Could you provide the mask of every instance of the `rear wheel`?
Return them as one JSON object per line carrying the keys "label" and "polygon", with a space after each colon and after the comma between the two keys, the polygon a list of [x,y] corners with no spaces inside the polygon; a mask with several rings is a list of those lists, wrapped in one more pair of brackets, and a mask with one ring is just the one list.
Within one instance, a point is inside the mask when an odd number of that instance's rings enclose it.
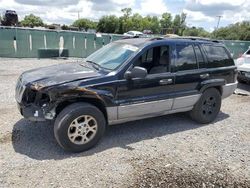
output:
{"label": "rear wheel", "polygon": [[96,145],[103,135],[105,131],[106,123],[103,113],[99,109],[92,105],[87,103],[75,103],[67,107],[60,113],[56,119],[54,126],[54,131],[55,137],[60,146],[66,150],[75,152],[79,152],[87,150]]}
{"label": "rear wheel", "polygon": [[208,88],[210,89],[205,90],[202,95],[198,102],[196,103],[194,107],[190,113],[191,118],[196,121],[196,122],[205,124],[214,121],[218,114],[220,110],[221,104],[221,95],[219,91],[217,89],[213,88]]}

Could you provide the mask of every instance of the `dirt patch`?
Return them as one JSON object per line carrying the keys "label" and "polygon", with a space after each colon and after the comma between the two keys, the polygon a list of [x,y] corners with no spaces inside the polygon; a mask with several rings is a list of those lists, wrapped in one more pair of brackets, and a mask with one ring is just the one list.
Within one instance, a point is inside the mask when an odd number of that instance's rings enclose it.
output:
{"label": "dirt patch", "polygon": [[228,168],[216,167],[215,166],[203,167],[202,168],[190,165],[189,168],[184,168],[179,165],[175,163],[166,163],[166,160],[159,161],[159,158],[155,159],[144,161],[145,166],[140,163],[134,163],[135,169],[136,167],[135,182],[133,183],[133,187],[141,188],[142,187],[151,187],[174,188],[178,188],[183,187],[187,188],[202,187],[204,188],[209,187],[237,187],[246,188],[250,187],[250,180],[243,177],[234,177],[232,172]]}
{"label": "dirt patch", "polygon": [[[12,112],[13,112],[13,108],[0,108],[0,114],[3,115],[8,114]],[[0,94],[1,94],[1,93],[0,92]],[[15,107],[16,107],[16,106],[15,105]]]}

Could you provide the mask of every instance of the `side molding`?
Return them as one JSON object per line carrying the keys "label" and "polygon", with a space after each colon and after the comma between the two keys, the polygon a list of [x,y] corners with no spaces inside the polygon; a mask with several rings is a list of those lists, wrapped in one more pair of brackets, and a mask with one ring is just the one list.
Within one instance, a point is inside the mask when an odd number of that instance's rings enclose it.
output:
{"label": "side molding", "polygon": [[175,98],[174,101],[172,109],[176,109],[190,107],[194,106],[196,103],[200,98],[201,94],[196,94],[198,95],[193,95],[182,97]]}

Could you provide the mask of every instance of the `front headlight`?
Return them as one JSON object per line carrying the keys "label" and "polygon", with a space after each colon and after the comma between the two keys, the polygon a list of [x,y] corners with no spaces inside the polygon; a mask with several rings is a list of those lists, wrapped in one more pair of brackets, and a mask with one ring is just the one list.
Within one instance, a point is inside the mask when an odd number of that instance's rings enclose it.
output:
{"label": "front headlight", "polygon": [[26,88],[24,84],[23,85],[22,80],[20,76],[19,78],[16,85],[15,94],[15,98],[18,103],[20,103],[22,100],[24,92]]}

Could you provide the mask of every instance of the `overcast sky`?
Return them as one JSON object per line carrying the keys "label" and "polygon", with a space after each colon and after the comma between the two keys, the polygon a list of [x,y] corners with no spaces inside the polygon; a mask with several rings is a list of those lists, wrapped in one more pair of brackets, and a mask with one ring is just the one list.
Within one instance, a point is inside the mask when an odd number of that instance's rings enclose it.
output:
{"label": "overcast sky", "polygon": [[31,13],[41,17],[46,23],[51,23],[70,24],[78,18],[78,11],[81,18],[88,18],[93,20],[97,20],[104,15],[114,15],[121,16],[121,8],[129,7],[133,9],[133,13],[139,13],[142,15],[155,15],[159,16],[165,12],[169,12],[174,15],[183,12],[187,13],[187,26],[199,26],[204,27],[207,31],[212,31],[217,24],[218,19],[216,16],[222,16],[220,26],[223,26],[240,21],[246,20],[250,21],[250,0],[0,0],[0,13],[3,13],[7,9],[11,9],[16,10],[20,19]]}

